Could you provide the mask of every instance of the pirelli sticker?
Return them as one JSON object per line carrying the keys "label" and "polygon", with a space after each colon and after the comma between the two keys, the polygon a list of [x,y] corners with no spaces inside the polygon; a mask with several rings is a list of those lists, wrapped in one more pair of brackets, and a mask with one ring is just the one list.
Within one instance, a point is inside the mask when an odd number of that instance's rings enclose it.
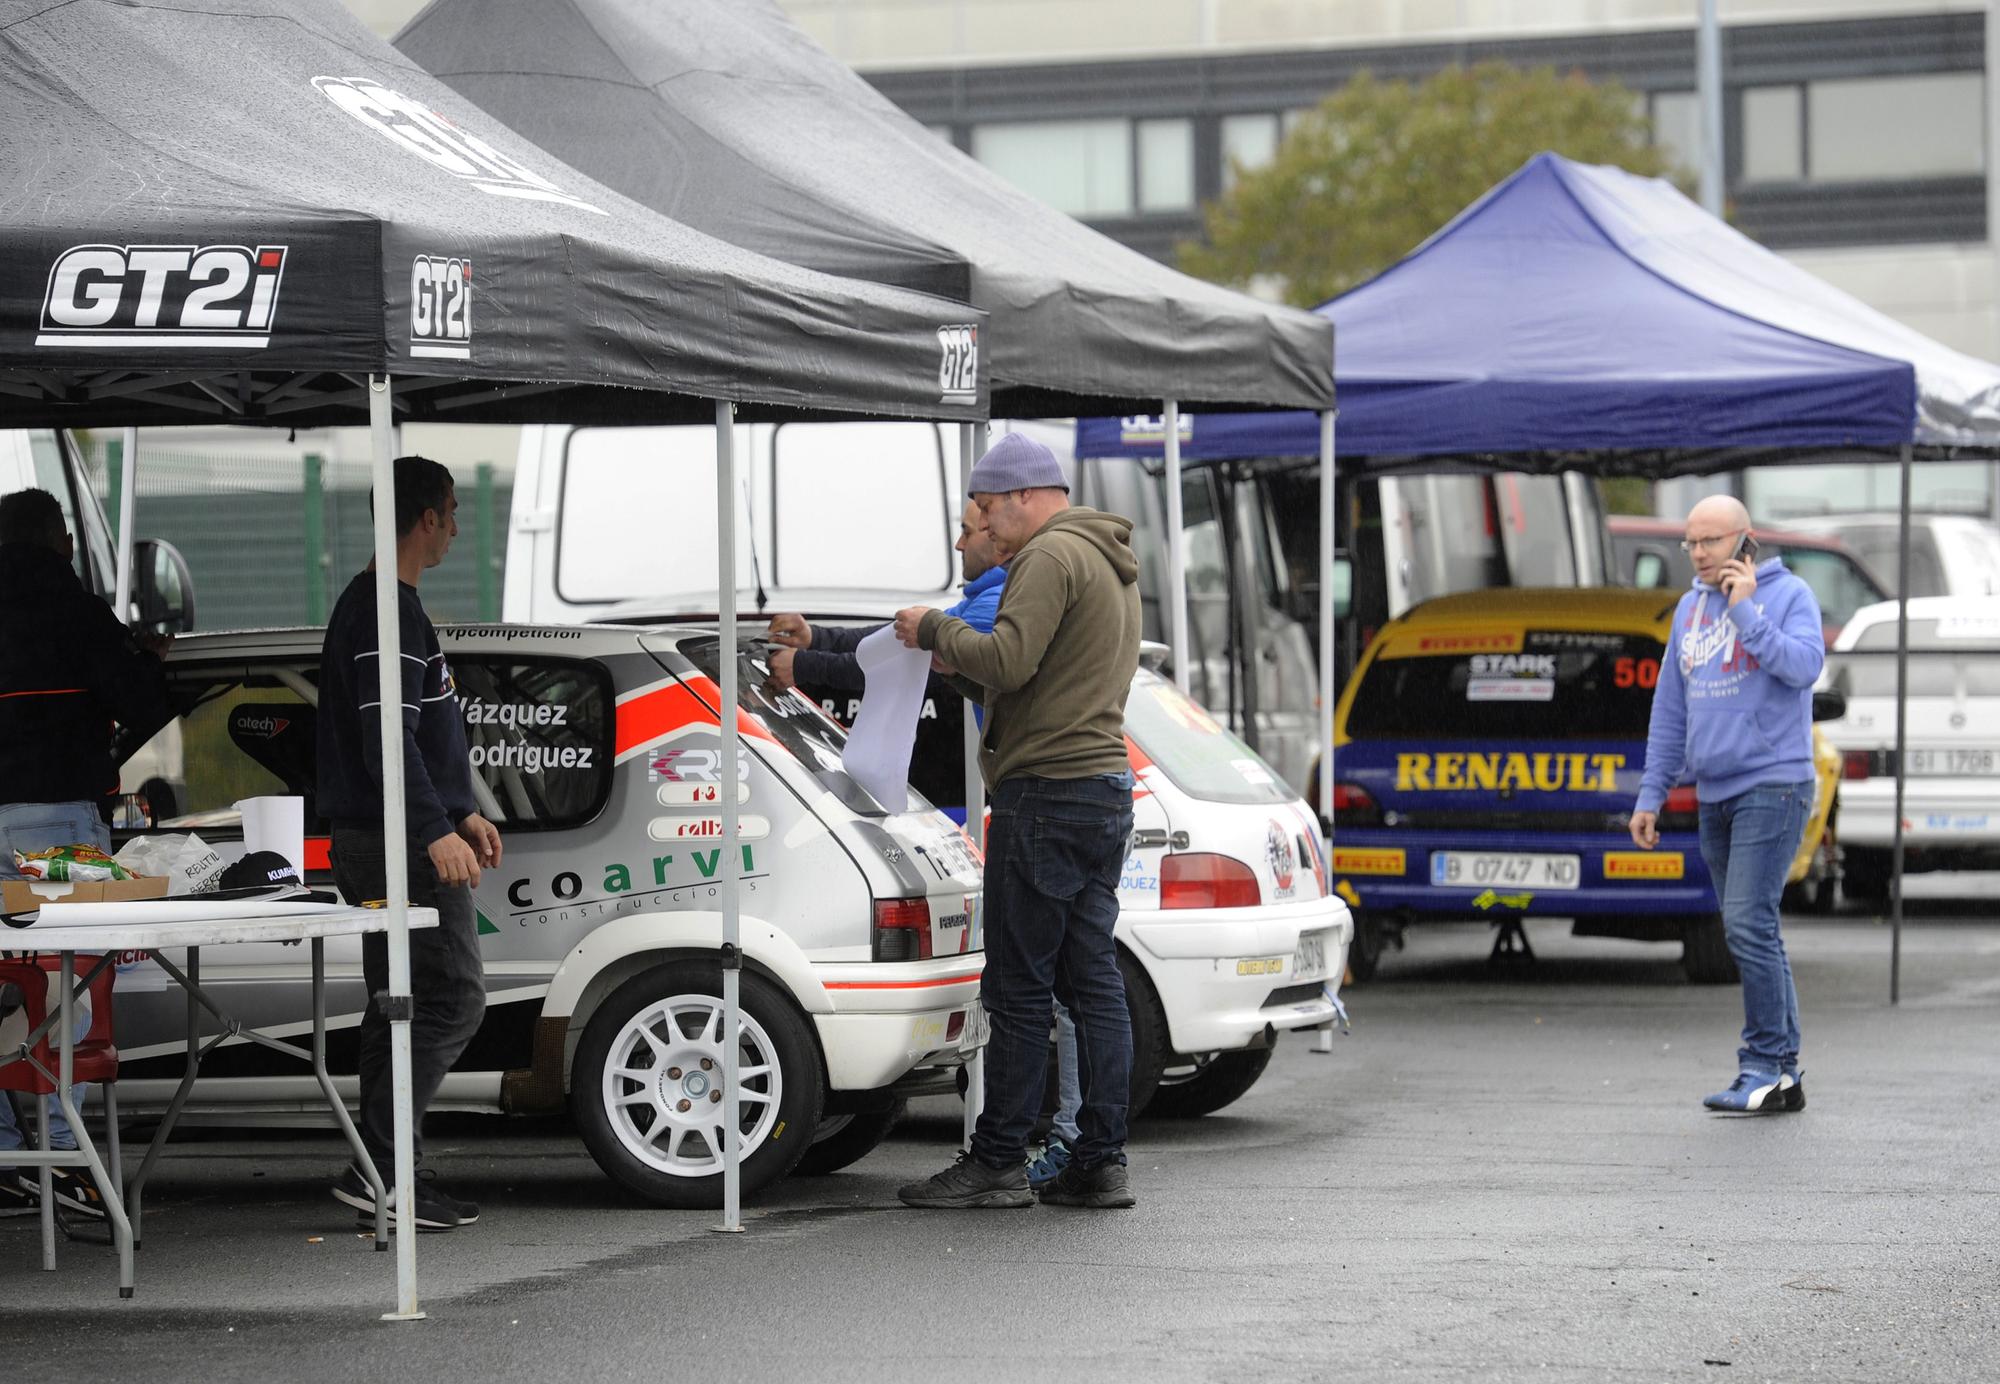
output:
{"label": "pirelli sticker", "polygon": [[1456,654],[1518,653],[1523,649],[1524,632],[1520,630],[1440,632],[1419,635],[1413,640],[1399,641],[1393,649],[1385,651],[1385,656],[1434,656]]}
{"label": "pirelli sticker", "polygon": [[1403,876],[1406,872],[1406,855],[1402,848],[1336,848],[1332,852],[1332,869],[1337,874],[1385,876]]}
{"label": "pirelli sticker", "polygon": [[1685,876],[1684,854],[1677,852],[1638,851],[1634,852],[1607,852],[1603,858],[1603,874],[1606,879],[1654,880],[1679,880]]}

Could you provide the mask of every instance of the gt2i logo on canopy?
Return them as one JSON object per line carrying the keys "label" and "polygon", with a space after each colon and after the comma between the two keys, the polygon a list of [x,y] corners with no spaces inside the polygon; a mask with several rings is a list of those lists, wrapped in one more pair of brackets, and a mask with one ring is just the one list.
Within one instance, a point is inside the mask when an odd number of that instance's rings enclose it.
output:
{"label": "gt2i logo on canopy", "polygon": [[416,357],[470,359],[472,268],[470,260],[417,255],[413,262],[411,281],[411,356]]}
{"label": "gt2i logo on canopy", "polygon": [[267,348],[287,254],[285,246],[119,246],[96,244],[71,247],[57,258],[50,272],[36,345],[102,348],[166,347]]}
{"label": "gt2i logo on canopy", "polygon": [[941,354],[939,384],[942,402],[970,403],[976,401],[978,374],[978,329],[975,325],[939,326],[937,336]]}
{"label": "gt2i logo on canopy", "polygon": [[337,106],[408,151],[490,195],[554,202],[602,215],[603,210],[572,195],[462,128],[447,116],[368,78],[317,76],[312,83]]}

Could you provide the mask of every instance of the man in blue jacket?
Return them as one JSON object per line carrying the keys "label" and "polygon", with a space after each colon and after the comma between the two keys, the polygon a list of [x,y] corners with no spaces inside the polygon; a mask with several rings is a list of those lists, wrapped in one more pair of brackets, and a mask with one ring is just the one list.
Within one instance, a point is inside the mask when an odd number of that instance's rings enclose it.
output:
{"label": "man in blue jacket", "polygon": [[1780,893],[1814,803],[1811,698],[1825,659],[1820,611],[1811,589],[1774,557],[1758,563],[1749,514],[1733,496],[1711,496],[1690,511],[1683,548],[1694,563],[1694,584],[1676,608],[1651,715],[1644,773],[1629,832],[1636,845],[1651,850],[1658,842],[1657,815],[1670,787],[1692,775],[1698,791],[1700,844],[1721,906],[1728,945],[1741,973],[1745,1014],[1738,1075],[1730,1087],[1705,1099],[1706,1108],[1741,1113],[1788,1113],[1804,1109],[1797,996],[1780,929]]}

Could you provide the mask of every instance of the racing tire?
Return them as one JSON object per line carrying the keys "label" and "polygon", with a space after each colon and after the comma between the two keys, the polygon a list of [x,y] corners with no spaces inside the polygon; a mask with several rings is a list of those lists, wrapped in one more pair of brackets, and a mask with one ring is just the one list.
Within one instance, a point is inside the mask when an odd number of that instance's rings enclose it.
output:
{"label": "racing tire", "polygon": [[1740,976],[1736,963],[1728,948],[1722,916],[1718,913],[1695,916],[1685,920],[1682,963],[1687,982],[1699,985],[1738,983]]}
{"label": "racing tire", "polygon": [[1163,1007],[1156,991],[1140,964],[1121,946],[1117,959],[1125,989],[1132,1036],[1132,1068],[1127,1120],[1136,1120],[1146,1113],[1159,1091],[1162,1075],[1171,1056],[1169,1031]]}
{"label": "racing tire", "polygon": [[905,1101],[894,1098],[881,1110],[826,1116],[821,1120],[812,1143],[792,1171],[792,1176],[815,1177],[833,1173],[860,1161],[884,1141],[905,1110]]}
{"label": "racing tire", "polygon": [[[602,1170],[622,1187],[648,1202],[672,1208],[715,1208],[723,1201],[720,1127],[708,1112],[721,1109],[721,973],[711,962],[679,961],[655,967],[622,984],[593,1014],[578,1046],[570,1093],[570,1109],[586,1147]],[[788,995],[761,976],[745,971],[740,982],[741,1190],[747,1197],[785,1176],[803,1159],[819,1124],[826,1082],[823,1064],[807,1021]]]}
{"label": "racing tire", "polygon": [[1353,983],[1362,983],[1372,980],[1376,976],[1385,947],[1385,934],[1366,914],[1358,912],[1353,913],[1354,930],[1347,958],[1348,975]]}
{"label": "racing tire", "polygon": [[1830,876],[1822,876],[1817,879],[1805,879],[1786,885],[1781,898],[1781,907],[1784,912],[1795,914],[1807,914],[1824,917],[1835,912],[1838,893],[1835,880]]}
{"label": "racing tire", "polygon": [[1177,1079],[1170,1076],[1162,1080],[1147,1109],[1148,1118],[1179,1119],[1197,1118],[1219,1111],[1242,1097],[1255,1085],[1269,1065],[1276,1049],[1274,1045],[1261,1048],[1218,1053],[1188,1076]]}
{"label": "racing tire", "polygon": [[1846,847],[1841,884],[1842,893],[1849,902],[1872,907],[1885,907],[1890,901],[1892,882],[1893,855],[1891,851],[1862,849]]}

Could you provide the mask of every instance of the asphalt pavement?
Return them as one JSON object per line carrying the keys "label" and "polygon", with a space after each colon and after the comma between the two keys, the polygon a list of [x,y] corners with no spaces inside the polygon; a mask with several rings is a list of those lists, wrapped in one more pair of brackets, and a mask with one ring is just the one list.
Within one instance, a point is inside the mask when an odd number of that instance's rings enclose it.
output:
{"label": "asphalt pavement", "polygon": [[603,1178],[563,1126],[460,1117],[433,1126],[429,1157],[455,1193],[483,1203],[480,1225],[419,1242],[426,1322],[386,1325],[395,1271],[326,1192],[341,1148],[324,1134],[201,1135],[155,1175],[136,1299],[120,1303],[109,1250],[65,1243],[56,1273],[41,1272],[35,1221],[0,1221],[7,1374],[20,1380],[421,1378],[429,1384],[509,1379],[932,1380],[954,1376],[1096,1380],[1988,1380],[2000,1376],[2000,1076],[2000,890],[1987,880],[1972,901],[1915,903],[1904,937],[1901,1004],[1888,1005],[1888,929],[1858,917],[1787,922],[1806,1030],[1807,1112],[1739,1119],[1706,1114],[1698,1101],[1732,1075],[1738,992],[1682,984],[1673,948],[1567,938],[1555,923],[1531,928],[1539,961],[1491,966],[1480,927],[1421,930],[1348,1000],[1356,1023],[1327,1056],[1291,1040],[1243,1102],[1199,1122],[1141,1122],[1131,1148],[1136,1211],[912,1212],[893,1189],[950,1161],[959,1135],[954,1103],[925,1102],[877,1153],[840,1175],[786,1183],[748,1210],[746,1234],[714,1235],[715,1214],[639,1208]]}

